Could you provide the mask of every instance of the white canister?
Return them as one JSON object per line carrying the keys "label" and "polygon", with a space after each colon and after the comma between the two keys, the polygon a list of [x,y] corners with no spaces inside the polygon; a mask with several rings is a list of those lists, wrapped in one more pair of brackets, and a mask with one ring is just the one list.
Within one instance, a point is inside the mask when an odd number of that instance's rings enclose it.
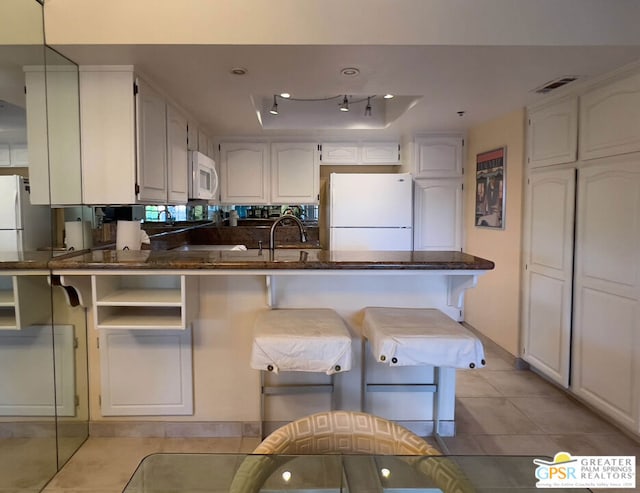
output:
{"label": "white canister", "polygon": [[65,221],[65,248],[70,251],[86,249],[91,248],[93,243],[92,240],[92,230],[90,221],[82,221],[79,220],[75,221]]}
{"label": "white canister", "polygon": [[236,210],[232,210],[230,211],[229,220],[229,225],[232,226],[237,226],[238,222],[238,213]]}
{"label": "white canister", "polygon": [[116,242],[116,250],[141,250],[142,236],[141,223],[138,221],[117,221]]}

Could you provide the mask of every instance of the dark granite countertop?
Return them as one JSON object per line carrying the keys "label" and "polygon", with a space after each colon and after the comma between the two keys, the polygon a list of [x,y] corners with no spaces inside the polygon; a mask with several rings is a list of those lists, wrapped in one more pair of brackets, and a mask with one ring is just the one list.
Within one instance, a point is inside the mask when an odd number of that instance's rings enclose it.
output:
{"label": "dark granite countertop", "polygon": [[135,270],[217,270],[281,270],[285,269],[302,270],[488,270],[494,269],[494,262],[458,251],[421,251],[409,252],[371,251],[332,251],[320,249],[291,249],[231,251],[211,251],[195,250],[168,250],[164,251],[152,250],[131,251],[97,250],[69,257],[52,259],[48,265],[53,270],[72,269],[99,270],[104,269]]}

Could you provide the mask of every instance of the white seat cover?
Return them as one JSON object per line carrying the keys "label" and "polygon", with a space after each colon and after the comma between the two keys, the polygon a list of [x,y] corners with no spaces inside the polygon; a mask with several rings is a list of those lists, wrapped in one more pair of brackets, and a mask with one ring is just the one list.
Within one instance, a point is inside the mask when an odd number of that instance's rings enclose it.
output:
{"label": "white seat cover", "polygon": [[256,320],[254,328],[254,336],[251,359],[251,367],[260,370],[269,370],[275,373],[286,371],[323,372],[329,374],[350,370],[352,365],[351,336],[342,318],[332,309],[274,309],[260,314]]}
{"label": "white seat cover", "polygon": [[468,368],[478,368],[485,365],[483,345],[480,340],[468,330],[436,309],[390,308],[370,307],[364,309],[364,334],[370,343],[371,350],[377,361],[387,363],[391,366],[408,366],[427,365],[441,367]]}

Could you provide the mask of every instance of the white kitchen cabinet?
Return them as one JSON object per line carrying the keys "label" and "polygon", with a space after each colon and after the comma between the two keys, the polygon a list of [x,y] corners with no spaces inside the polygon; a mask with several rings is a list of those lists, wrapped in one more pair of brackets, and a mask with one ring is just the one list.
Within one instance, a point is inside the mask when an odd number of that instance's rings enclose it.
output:
{"label": "white kitchen cabinet", "polygon": [[163,330],[130,331],[129,330],[100,330],[99,342],[101,385],[100,403],[102,416],[169,415],[193,415],[193,383],[191,329],[181,331]]}
{"label": "white kitchen cabinet", "polygon": [[94,311],[94,325],[96,329],[147,330],[186,330],[197,315],[198,307],[197,278],[181,275],[145,275],[106,274],[92,276],[92,291]]}
{"label": "white kitchen cabinet", "polygon": [[362,164],[400,164],[400,145],[396,142],[363,142],[361,150],[361,160]]}
{"label": "white kitchen cabinet", "polygon": [[189,176],[188,161],[187,136],[187,118],[174,106],[167,103],[167,184],[168,188],[167,195],[167,199],[170,204],[185,204],[188,200],[188,180]]}
{"label": "white kitchen cabinet", "polygon": [[164,99],[154,88],[138,77],[136,81],[137,153],[139,196],[140,202],[165,203],[167,199],[167,120],[166,103]]}
{"label": "white kitchen cabinet", "polygon": [[378,142],[368,141],[366,142],[330,142],[321,144],[321,164],[348,165],[367,165],[390,164],[400,164],[400,147],[398,142]]}
{"label": "white kitchen cabinet", "polygon": [[82,178],[84,204],[131,204],[168,203],[167,117],[167,100],[160,92],[135,74],[131,66],[81,66],[80,71],[80,85],[82,144]]}
{"label": "white kitchen cabinet", "polygon": [[198,150],[199,152],[208,156],[209,155],[210,147],[210,140],[206,134],[200,129],[198,131]]}
{"label": "white kitchen cabinet", "polygon": [[640,394],[640,153],[601,159],[579,170],[578,188],[574,293],[572,388],[577,395],[636,433],[640,430],[639,402]]}
{"label": "white kitchen cabinet", "polygon": [[269,204],[270,177],[269,160],[269,143],[229,142],[220,144],[220,174],[221,202],[232,204]]}
{"label": "white kitchen cabinet", "polygon": [[575,162],[577,158],[578,118],[578,97],[572,96],[528,111],[527,134],[528,156],[527,161],[530,168]]}
{"label": "white kitchen cabinet", "polygon": [[414,144],[414,178],[438,178],[461,177],[463,172],[463,140],[462,136],[456,135],[425,135],[415,137]]}
{"label": "white kitchen cabinet", "polygon": [[25,167],[29,165],[28,158],[27,148],[26,144],[0,144],[0,166],[11,167]]}
{"label": "white kitchen cabinet", "polygon": [[523,243],[523,257],[524,263],[522,321],[523,337],[522,358],[554,381],[565,387],[569,386],[572,303],[573,251],[575,184],[575,169],[552,169],[533,171],[527,179]]}
{"label": "white kitchen cabinet", "polygon": [[46,275],[2,275],[0,279],[0,331],[9,330],[21,330],[37,324],[44,324],[50,321],[51,313],[51,306],[45,302],[33,303],[33,300],[46,300],[50,298],[50,289]]}
{"label": "white kitchen cabinet", "polygon": [[8,144],[0,144],[0,166],[2,166],[6,167],[11,166],[11,157],[10,148]]}
{"label": "white kitchen cabinet", "polygon": [[319,152],[316,144],[310,143],[271,143],[271,202],[287,204],[317,204],[319,200]]}
{"label": "white kitchen cabinet", "polygon": [[198,151],[198,128],[199,128],[197,123],[189,119],[188,124],[188,151]]}
{"label": "white kitchen cabinet", "polygon": [[25,74],[27,133],[28,147],[12,150],[12,160],[20,162],[13,165],[30,166],[29,174],[31,191],[30,198],[32,204],[45,205],[74,205],[82,203],[82,182],[80,144],[80,121],[78,91],[78,68],[74,65],[46,66],[46,84],[44,66],[29,66],[24,68]]}
{"label": "white kitchen cabinet", "polygon": [[321,157],[322,164],[360,164],[360,147],[358,143],[352,142],[354,143],[323,143],[321,147],[322,152]]}
{"label": "white kitchen cabinet", "polygon": [[11,166],[16,167],[24,167],[29,166],[27,144],[10,144],[10,152]]}
{"label": "white kitchen cabinet", "polygon": [[414,180],[414,250],[461,250],[462,244],[462,180],[458,178],[448,179]]}
{"label": "white kitchen cabinet", "polygon": [[585,160],[633,152],[640,151],[640,133],[638,129],[640,125],[640,72],[600,84],[582,95],[580,99],[580,135],[579,139],[580,159]]}

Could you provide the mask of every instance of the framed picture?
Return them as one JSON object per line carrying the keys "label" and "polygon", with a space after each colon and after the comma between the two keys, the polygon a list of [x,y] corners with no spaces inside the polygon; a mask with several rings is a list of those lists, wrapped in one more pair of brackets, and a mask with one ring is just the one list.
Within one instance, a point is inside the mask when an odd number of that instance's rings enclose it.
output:
{"label": "framed picture", "polygon": [[505,195],[505,179],[506,147],[496,149],[481,153],[476,156],[476,192],[475,225],[479,227],[499,229],[504,229]]}

